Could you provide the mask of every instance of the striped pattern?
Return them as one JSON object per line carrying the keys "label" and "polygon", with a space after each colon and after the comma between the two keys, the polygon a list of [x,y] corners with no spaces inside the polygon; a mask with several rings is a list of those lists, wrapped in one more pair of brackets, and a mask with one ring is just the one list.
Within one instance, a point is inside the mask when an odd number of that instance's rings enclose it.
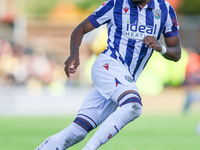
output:
{"label": "striped pattern", "polygon": [[83,114],[78,114],[77,116],[81,117],[80,116],[87,118],[89,121],[90,119],[90,123],[91,122],[95,125],[94,128],[96,128],[98,126],[95,121],[88,116]]}
{"label": "striped pattern", "polygon": [[135,81],[136,81],[146,65],[154,50],[152,49],[146,48],[142,41],[143,38],[148,35],[155,36],[159,40],[162,33],[166,37],[171,37],[178,36],[178,30],[179,28],[175,12],[174,10],[168,2],[163,0],[152,0],[145,6],[142,9],[132,3],[131,0],[108,0],[97,9],[96,9],[94,13],[88,17],[89,21],[91,22],[94,27],[98,28],[99,26],[107,23],[108,33],[107,49],[103,53],[109,56],[122,62],[129,70]]}
{"label": "striped pattern", "polygon": [[120,107],[128,103],[133,103],[134,102],[139,103],[142,107],[143,105],[142,104],[140,95],[136,92],[134,91],[127,91],[121,95],[118,99],[118,104],[119,102]]}
{"label": "striped pattern", "polygon": [[125,92],[118,98],[117,102],[118,100],[118,103],[126,96],[130,94],[137,95],[135,96],[139,97],[140,101],[141,99],[141,98],[139,94],[140,93],[135,92],[137,91],[130,90]]}
{"label": "striped pattern", "polygon": [[120,107],[128,103],[137,103],[141,105],[142,106],[141,100],[137,97],[132,97],[130,98],[129,98],[123,102],[120,106]]}
{"label": "striped pattern", "polygon": [[88,132],[90,132],[93,128],[91,124],[86,120],[82,118],[78,117],[74,120],[74,123],[76,123],[82,127]]}

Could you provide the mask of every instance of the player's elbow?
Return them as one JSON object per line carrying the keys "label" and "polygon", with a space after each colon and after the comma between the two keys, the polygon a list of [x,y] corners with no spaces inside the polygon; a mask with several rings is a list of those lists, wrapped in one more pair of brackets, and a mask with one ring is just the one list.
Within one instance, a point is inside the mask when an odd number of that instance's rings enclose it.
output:
{"label": "player's elbow", "polygon": [[167,57],[170,61],[171,60],[175,62],[178,62],[181,58],[181,48],[179,47],[175,47],[177,48],[172,49],[172,51],[171,55],[166,56],[166,59]]}
{"label": "player's elbow", "polygon": [[181,57],[176,59],[175,58],[174,62],[178,62],[179,61]]}
{"label": "player's elbow", "polygon": [[178,62],[181,58],[181,51],[182,50],[178,51],[174,58],[174,62]]}
{"label": "player's elbow", "polygon": [[177,56],[176,56],[173,61],[176,62],[177,62],[181,59],[181,55]]}

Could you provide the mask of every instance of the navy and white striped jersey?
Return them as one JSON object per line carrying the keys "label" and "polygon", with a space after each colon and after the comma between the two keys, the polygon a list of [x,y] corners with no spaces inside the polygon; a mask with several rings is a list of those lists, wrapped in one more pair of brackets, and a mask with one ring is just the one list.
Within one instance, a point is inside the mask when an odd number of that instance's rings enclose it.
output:
{"label": "navy and white striped jersey", "polygon": [[146,65],[154,50],[146,47],[142,40],[148,35],[154,36],[159,40],[162,32],[166,38],[178,36],[178,32],[179,26],[177,20],[176,14],[174,10],[170,4],[166,1],[162,0],[152,0],[146,5],[142,8],[132,3],[131,0],[108,0],[95,10],[88,18],[92,25],[97,28],[101,25],[107,23],[108,33],[107,49],[103,53],[111,57],[120,61],[126,66],[127,66],[135,81],[137,80],[142,71]]}

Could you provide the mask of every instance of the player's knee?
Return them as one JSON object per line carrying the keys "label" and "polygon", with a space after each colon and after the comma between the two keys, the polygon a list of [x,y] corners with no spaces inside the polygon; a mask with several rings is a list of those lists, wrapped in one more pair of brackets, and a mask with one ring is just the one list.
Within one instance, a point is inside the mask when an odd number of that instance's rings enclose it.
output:
{"label": "player's knee", "polygon": [[127,110],[127,113],[131,116],[129,117],[133,119],[131,120],[133,120],[141,115],[143,109],[141,99],[139,95],[140,94],[132,93],[126,93],[126,92],[122,94],[121,98],[118,99],[119,104],[122,109]]}
{"label": "player's knee", "polygon": [[84,134],[80,134],[82,133],[79,134],[74,136],[74,139],[77,143],[81,141],[85,138],[86,135]]}
{"label": "player's knee", "polygon": [[142,105],[141,105],[137,103],[133,102],[134,103],[129,103],[122,106],[123,109],[127,110],[127,113],[130,119],[130,121],[132,121],[139,117],[142,113],[143,108]]}
{"label": "player's knee", "polygon": [[132,112],[135,117],[136,115],[136,118],[140,116],[142,113],[143,108],[142,105],[141,105],[137,103],[132,103]]}
{"label": "player's knee", "polygon": [[140,95],[138,95],[140,94],[134,91],[127,91],[123,93],[122,93],[118,99],[118,102],[121,108],[128,111],[127,112],[129,115],[129,119],[130,117],[132,121],[133,120],[141,115],[143,109]]}

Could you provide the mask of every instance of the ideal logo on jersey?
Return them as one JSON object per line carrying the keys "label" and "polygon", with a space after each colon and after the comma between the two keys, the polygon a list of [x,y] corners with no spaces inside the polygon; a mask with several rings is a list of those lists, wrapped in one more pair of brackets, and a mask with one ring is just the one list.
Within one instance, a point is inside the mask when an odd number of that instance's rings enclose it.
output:
{"label": "ideal logo on jersey", "polygon": [[138,23],[138,21],[134,21],[136,22],[131,24],[130,23],[129,19],[127,22],[126,37],[127,37],[134,40],[142,40],[147,36],[154,36],[157,26],[156,23],[154,27],[149,25],[146,26]]}

